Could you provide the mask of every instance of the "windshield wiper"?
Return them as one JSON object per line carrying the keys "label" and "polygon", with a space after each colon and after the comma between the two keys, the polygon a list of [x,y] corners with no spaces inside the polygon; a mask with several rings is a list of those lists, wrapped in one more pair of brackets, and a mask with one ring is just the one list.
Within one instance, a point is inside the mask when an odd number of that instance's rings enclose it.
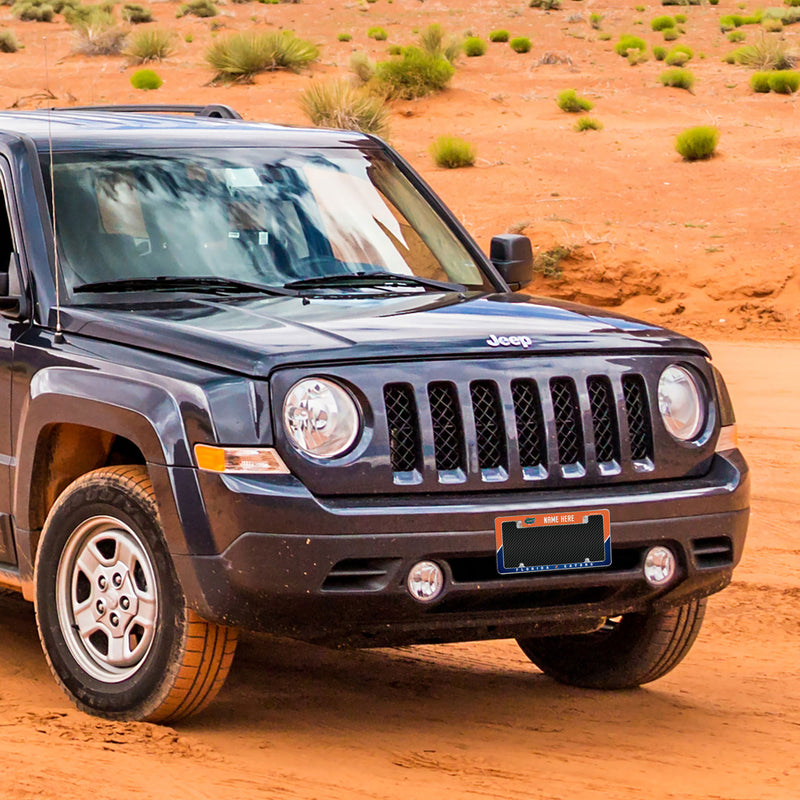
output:
{"label": "windshield wiper", "polygon": [[462,284],[443,282],[416,276],[398,274],[386,271],[371,271],[315,277],[297,280],[284,284],[284,289],[293,290],[313,289],[331,287],[348,287],[359,286],[376,287],[393,285],[400,286],[419,286],[436,291],[442,291],[463,293],[467,291],[467,287]]}
{"label": "windshield wiper", "polygon": [[103,281],[84,284],[75,288],[74,292],[123,292],[146,291],[178,291],[185,290],[215,293],[220,292],[253,293],[276,295],[296,295],[291,289],[252,283],[222,277],[208,276],[159,276],[150,278],[134,278]]}

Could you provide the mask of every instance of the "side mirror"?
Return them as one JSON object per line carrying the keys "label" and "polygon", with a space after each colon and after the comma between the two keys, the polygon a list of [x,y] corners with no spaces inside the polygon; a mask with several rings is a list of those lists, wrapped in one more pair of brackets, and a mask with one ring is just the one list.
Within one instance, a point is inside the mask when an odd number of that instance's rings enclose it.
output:
{"label": "side mirror", "polygon": [[0,315],[7,318],[18,319],[25,318],[29,312],[29,305],[27,295],[25,290],[21,268],[17,254],[12,252],[9,261],[8,273],[0,274]]}
{"label": "side mirror", "polygon": [[490,251],[490,260],[512,290],[516,291],[532,281],[533,277],[533,256],[530,240],[526,236],[514,234],[503,234],[492,237]]}

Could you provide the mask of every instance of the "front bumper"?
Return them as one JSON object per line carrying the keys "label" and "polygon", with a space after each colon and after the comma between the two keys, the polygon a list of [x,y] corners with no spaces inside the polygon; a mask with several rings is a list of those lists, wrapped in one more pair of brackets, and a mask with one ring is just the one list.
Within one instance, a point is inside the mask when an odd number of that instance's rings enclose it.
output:
{"label": "front bumper", "polygon": [[[288,635],[312,641],[368,646],[540,635],[594,630],[608,616],[679,604],[726,587],[742,554],[749,512],[749,472],[738,449],[715,455],[709,474],[701,478],[590,489],[417,497],[318,498],[289,476],[268,481],[209,474],[183,468],[167,468],[161,478],[181,487],[178,511],[188,538],[186,551],[172,553],[188,601],[204,618],[225,624]],[[494,521],[497,516],[608,507],[611,517],[612,565],[604,568],[500,576],[496,570]],[[404,587],[410,566],[420,560],[434,560],[442,566],[448,583],[434,603],[418,604]],[[643,579],[642,562],[646,549],[655,544],[669,545],[678,557],[678,575],[666,588],[654,589]]]}

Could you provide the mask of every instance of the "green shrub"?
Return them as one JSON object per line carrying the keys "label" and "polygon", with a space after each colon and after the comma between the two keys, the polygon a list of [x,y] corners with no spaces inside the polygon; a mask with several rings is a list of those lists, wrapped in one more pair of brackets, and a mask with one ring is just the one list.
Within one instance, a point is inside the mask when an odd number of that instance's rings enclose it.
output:
{"label": "green shrub", "polygon": [[667,63],[671,63],[669,61],[670,56],[676,56],[679,54],[685,55],[687,61],[693,58],[694,54],[693,50],[688,46],[683,44],[677,44],[671,48],[667,56]]}
{"label": "green shrub", "polygon": [[688,18],[685,14],[680,13],[673,16],[676,23],[683,24],[687,22]]}
{"label": "green shrub", "polygon": [[557,10],[561,8],[561,0],[529,0],[529,7],[538,8],[544,10]]}
{"label": "green shrub", "polygon": [[617,54],[626,58],[629,50],[638,50],[644,52],[647,46],[642,38],[623,33],[618,42],[614,45],[614,49]]}
{"label": "green shrub", "polygon": [[800,87],[800,73],[790,70],[783,70],[770,72],[768,82],[771,91],[782,94],[794,94]]}
{"label": "green shrub", "polygon": [[707,159],[714,155],[719,138],[719,132],[717,128],[710,126],[698,126],[684,131],[677,136],[675,143],[676,151],[687,161],[693,161]]}
{"label": "green shrub", "polygon": [[652,49],[653,55],[656,60],[661,61],[665,59],[667,52],[666,48],[662,46],[654,46]]}
{"label": "green shrub", "polygon": [[447,36],[442,26],[434,22],[419,34],[417,48],[424,53],[435,58],[443,58],[453,64],[460,55],[463,49],[463,40],[457,36]]}
{"label": "green shrub", "polygon": [[508,41],[509,37],[509,31],[501,29],[499,30],[495,30],[489,33],[488,37],[490,42],[504,43]]}
{"label": "green shrub", "polygon": [[142,69],[137,71],[131,76],[130,81],[134,88],[142,90],[154,90],[159,88],[163,83],[162,79],[153,70],[147,69]]}
{"label": "green shrub", "polygon": [[788,6],[792,7],[796,7],[800,6],[800,0],[784,0],[784,3]]}
{"label": "green shrub", "polygon": [[562,261],[569,258],[573,253],[575,248],[571,246],[557,245],[549,249],[538,252],[534,255],[533,266],[534,272],[542,275],[547,278],[559,279],[563,277]]}
{"label": "green shrub", "polygon": [[772,18],[763,19],[761,24],[765,32],[778,32],[782,31],[784,26],[781,20]]}
{"label": "green shrub", "polygon": [[577,132],[581,132],[589,130],[600,130],[604,127],[601,122],[595,118],[587,116],[580,116],[575,123],[574,128]]}
{"label": "green shrub", "polygon": [[354,86],[347,80],[335,80],[328,82],[315,82],[300,95],[299,104],[312,123],[317,126],[359,131],[385,137],[388,133],[388,111],[382,99]]}
{"label": "green shrub", "polygon": [[529,38],[522,36],[516,37],[510,40],[509,45],[514,52],[519,53],[526,53],[530,51],[531,47],[531,42]]}
{"label": "green shrub", "polygon": [[772,72],[756,72],[751,77],[750,84],[752,91],[759,93],[768,93],[770,90],[770,84],[769,79]]}
{"label": "green shrub", "polygon": [[597,13],[590,13],[590,24],[593,29],[598,30],[600,29],[604,15]]}
{"label": "green shrub", "polygon": [[470,143],[457,137],[445,135],[439,137],[431,144],[429,151],[437,166],[451,169],[464,167],[473,166],[476,158],[475,147]]}
{"label": "green shrub", "polygon": [[634,5],[634,10],[639,13],[643,13],[646,9],[644,5]]}
{"label": "green shrub", "polygon": [[19,49],[19,44],[13,32],[8,29],[2,29],[0,32],[0,52],[7,53],[16,53]]}
{"label": "green shrub", "polygon": [[587,99],[578,95],[574,89],[563,90],[557,97],[556,102],[559,108],[564,111],[570,113],[578,113],[584,111],[590,111],[593,107],[593,103]]}
{"label": "green shrub", "polygon": [[349,33],[339,33],[337,36],[337,40],[341,42],[348,42],[352,40],[352,35]]}
{"label": "green shrub", "polygon": [[695,81],[694,75],[689,70],[677,68],[664,71],[660,76],[661,85],[683,89],[691,92]]}
{"label": "green shrub", "polygon": [[613,36],[609,33],[605,32],[598,34],[597,39],[600,41],[609,41],[612,37]]}
{"label": "green shrub", "polygon": [[121,15],[122,19],[132,24],[139,24],[153,22],[153,16],[151,11],[140,5],[136,4],[126,4],[122,6]]}
{"label": "green shrub", "polygon": [[273,31],[261,33],[254,32],[236,33],[223,40],[213,42],[206,52],[205,60],[216,72],[216,78],[223,81],[238,80],[248,81],[257,73],[282,69],[287,69],[295,71],[317,59],[319,52],[318,48],[312,43],[294,36],[291,31]]}
{"label": "green shrub", "polygon": [[664,15],[654,18],[651,22],[651,29],[654,31],[661,31],[675,27],[676,21],[673,17]]}
{"label": "green shrub", "polygon": [[666,55],[665,62],[666,64],[672,66],[680,67],[686,64],[690,59],[684,52],[671,52]]}
{"label": "green shrub", "polygon": [[736,30],[732,30],[727,34],[727,38],[730,42],[734,43],[744,41],[746,37],[745,31]]}
{"label": "green shrub", "polygon": [[195,16],[201,18],[208,18],[217,16],[218,10],[213,0],[191,0],[188,3],[181,5],[176,13],[176,17],[181,17],[189,15]]}
{"label": "green shrub", "polygon": [[159,61],[169,56],[174,50],[173,42],[175,33],[167,30],[152,29],[140,31],[132,35],[124,54],[134,63],[139,64],[151,61]]}
{"label": "green shrub", "polygon": [[380,62],[376,65],[374,81],[376,86],[387,98],[412,99],[443,90],[454,74],[455,69],[445,57],[431,55],[415,47],[408,47],[403,49],[402,58]]}
{"label": "green shrub", "polygon": [[22,21],[51,22],[55,16],[55,12],[52,5],[42,0],[20,0],[12,6],[12,14]]}
{"label": "green shrub", "polygon": [[668,29],[663,32],[663,37],[665,41],[673,41],[679,38],[680,34],[677,29]]}
{"label": "green shrub", "polygon": [[710,5],[714,6],[718,5],[719,1],[720,0],[708,0]]}
{"label": "green shrub", "polygon": [[401,55],[403,50],[402,46],[398,45],[390,45],[387,49],[388,55]]}
{"label": "green shrub", "polygon": [[367,30],[367,35],[368,37],[377,41],[384,41],[388,39],[388,34],[384,28],[380,27],[372,27]]}
{"label": "green shrub", "polygon": [[465,38],[463,46],[464,52],[467,57],[476,57],[483,56],[487,50],[487,43],[479,37],[472,36]]}

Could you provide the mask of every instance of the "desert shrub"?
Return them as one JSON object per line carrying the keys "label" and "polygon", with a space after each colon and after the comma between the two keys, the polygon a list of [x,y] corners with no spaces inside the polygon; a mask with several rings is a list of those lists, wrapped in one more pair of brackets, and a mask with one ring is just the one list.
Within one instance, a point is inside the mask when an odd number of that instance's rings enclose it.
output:
{"label": "desert shrub", "polygon": [[388,39],[388,34],[384,28],[375,26],[377,27],[372,27],[367,30],[367,35],[368,37],[377,41],[384,41]]}
{"label": "desert shrub", "polygon": [[797,58],[789,51],[784,43],[774,38],[762,37],[759,41],[741,47],[725,56],[723,60],[729,63],[733,63],[759,70],[782,70],[794,68]]}
{"label": "desert shrub", "polygon": [[604,127],[598,119],[587,116],[581,116],[576,121],[573,127],[577,132],[581,132],[589,130],[600,130]]}
{"label": "desert shrub", "polygon": [[626,58],[629,50],[633,50],[646,51],[646,45],[644,40],[639,37],[627,34],[623,34],[620,38],[618,42],[614,45],[614,49],[617,54]]}
{"label": "desert shrub", "polygon": [[464,167],[473,166],[476,158],[475,148],[472,144],[458,137],[445,135],[439,137],[431,144],[429,151],[437,166],[451,169]]}
{"label": "desert shrub", "polygon": [[352,35],[348,33],[339,33],[337,36],[337,40],[341,42],[348,42],[352,40]]}
{"label": "desert shrub", "polygon": [[651,29],[654,31],[661,31],[675,27],[676,21],[673,17],[664,15],[654,18],[651,22]]}
{"label": "desert shrub", "polygon": [[694,75],[689,70],[677,68],[664,71],[660,76],[661,85],[683,89],[691,92],[695,81]]}
{"label": "desert shrub", "polygon": [[604,15],[597,13],[591,13],[589,18],[591,27],[596,30],[600,29]]}
{"label": "desert shrub", "polygon": [[373,81],[377,89],[388,97],[403,99],[412,99],[443,90],[454,74],[455,70],[451,63],[442,55],[436,56],[425,52],[416,47],[408,47],[403,50],[402,58],[379,62],[375,68],[375,75]]}
{"label": "desert shrub", "polygon": [[669,52],[665,59],[665,63],[670,66],[681,67],[689,61],[689,57],[683,52]]}
{"label": "desert shrub", "polygon": [[174,50],[173,42],[175,33],[165,30],[154,29],[139,31],[132,35],[125,50],[125,54],[133,63],[140,64],[148,62],[161,60],[169,56]]}
{"label": "desert shrub", "polygon": [[654,46],[652,49],[653,55],[656,60],[661,61],[665,59],[667,52],[666,48],[662,46]]}
{"label": "desert shrub", "polygon": [[710,158],[714,154],[719,138],[719,132],[717,128],[710,126],[698,126],[684,131],[676,137],[675,148],[684,160],[691,161],[701,160]]}
{"label": "desert shrub", "polygon": [[782,70],[769,73],[768,84],[771,91],[783,94],[792,94],[800,88],[800,73],[790,70]]}
{"label": "desert shrub", "polygon": [[535,253],[533,261],[533,270],[547,278],[560,279],[563,275],[562,262],[573,254],[574,247],[561,245],[557,245],[549,249]]}
{"label": "desert shrub", "polygon": [[300,107],[315,126],[329,127],[363,132],[385,137],[388,132],[388,111],[382,99],[370,94],[363,89],[354,88],[348,80],[336,80],[328,82],[315,82],[299,96]]}
{"label": "desert shrub", "polygon": [[557,10],[561,8],[561,0],[529,0],[529,7],[538,8],[545,10]]}
{"label": "desert shrub", "polygon": [[163,83],[162,79],[152,69],[142,69],[137,71],[131,76],[130,81],[134,88],[142,90],[154,90],[159,88]]}
{"label": "desert shrub", "polygon": [[8,29],[0,30],[0,52],[7,53],[13,53],[17,52],[19,48],[19,44],[13,32]]}
{"label": "desert shrub", "polygon": [[683,24],[687,22],[688,18],[685,14],[680,13],[673,16],[674,19],[676,23],[681,24]]}
{"label": "desert shrub", "polygon": [[718,5],[719,1],[720,0],[708,0],[710,5],[714,6]]}
{"label": "desert shrub", "polygon": [[463,47],[465,55],[468,57],[477,57],[482,56],[486,53],[487,47],[487,43],[479,37],[472,36],[465,38]]}
{"label": "desert shrub", "polygon": [[612,37],[611,33],[603,32],[598,34],[597,39],[600,41],[609,41]]}
{"label": "desert shrub", "polygon": [[442,26],[437,23],[433,23],[420,33],[417,44],[417,48],[424,53],[435,58],[443,58],[452,64],[456,61],[463,49],[463,41],[460,37],[452,35],[447,36]]}
{"label": "desert shrub", "polygon": [[761,24],[763,28],[766,32],[778,32],[782,31],[784,26],[782,21],[779,19],[771,18],[763,19]]}
{"label": "desert shrub", "polygon": [[646,9],[644,5],[636,4],[633,9],[639,13],[643,13]]}
{"label": "desert shrub", "polygon": [[756,72],[751,77],[750,84],[752,91],[759,93],[767,93],[770,91],[769,78],[772,73],[770,72]]}
{"label": "desert shrub", "polygon": [[578,113],[584,111],[590,111],[593,107],[593,103],[587,99],[578,95],[574,89],[563,90],[557,97],[556,102],[559,108],[564,111],[570,113]]}
{"label": "desert shrub", "polygon": [[103,19],[97,14],[95,19],[89,22],[79,21],[73,24],[73,52],[85,55],[113,55],[121,53],[125,45],[127,34],[110,15]]}
{"label": "desert shrub", "polygon": [[190,2],[181,5],[176,13],[176,17],[181,17],[189,15],[195,16],[201,18],[209,18],[218,15],[218,9],[212,0],[190,0]]}
{"label": "desert shrub", "polygon": [[679,53],[684,54],[687,58],[687,60],[691,60],[694,55],[694,51],[688,46],[684,44],[677,44],[672,47],[669,51],[668,58],[670,54],[675,55]]}
{"label": "desert shrub", "polygon": [[151,11],[140,5],[136,4],[126,4],[122,6],[121,15],[122,19],[132,24],[139,24],[153,22],[153,16]]}
{"label": "desert shrub", "polygon": [[744,41],[746,37],[745,31],[736,30],[732,30],[727,34],[727,38],[730,42],[734,43]]}
{"label": "desert shrub", "polygon": [[792,7],[796,7],[800,6],[800,0],[784,0],[784,3],[788,6]]}
{"label": "desert shrub", "polygon": [[51,22],[55,16],[55,12],[52,6],[43,0],[20,0],[12,6],[12,14],[23,21]]}
{"label": "desert shrub", "polygon": [[183,38],[186,43],[191,44],[194,40],[194,36],[190,33],[186,33]]}
{"label": "desert shrub", "polygon": [[366,84],[375,76],[375,63],[368,58],[367,54],[359,51],[352,54],[350,58],[349,67],[359,84]]}
{"label": "desert shrub", "polygon": [[506,30],[499,29],[501,30],[495,30],[489,33],[488,37],[489,41],[493,42],[504,43],[508,41],[509,37],[509,32]]}
{"label": "desert shrub", "polygon": [[510,39],[509,45],[514,52],[519,53],[526,53],[530,51],[531,47],[531,42],[529,38],[523,36]]}
{"label": "desert shrub", "polygon": [[[58,14],[64,13],[66,9],[74,8],[80,5],[80,0],[46,0],[47,3],[52,6],[55,13]],[[3,0],[2,5],[11,5],[10,0]]]}
{"label": "desert shrub", "polygon": [[672,41],[677,40],[680,36],[680,32],[676,29],[668,29],[663,32],[664,41]]}
{"label": "desert shrub", "polygon": [[403,50],[402,46],[398,45],[390,45],[387,49],[388,55],[401,55]]}
{"label": "desert shrub", "polygon": [[214,42],[206,51],[205,60],[217,73],[216,78],[222,80],[249,80],[257,73],[282,69],[296,70],[316,60],[319,54],[318,48],[312,43],[294,36],[291,31],[273,31],[262,33],[253,32],[235,33],[226,39]]}
{"label": "desert shrub", "polygon": [[79,3],[65,3],[62,8],[63,15],[66,21],[73,27],[82,23],[93,26],[109,24],[115,22],[114,15],[114,6],[113,2],[102,2],[104,3],[89,5],[83,5]]}

